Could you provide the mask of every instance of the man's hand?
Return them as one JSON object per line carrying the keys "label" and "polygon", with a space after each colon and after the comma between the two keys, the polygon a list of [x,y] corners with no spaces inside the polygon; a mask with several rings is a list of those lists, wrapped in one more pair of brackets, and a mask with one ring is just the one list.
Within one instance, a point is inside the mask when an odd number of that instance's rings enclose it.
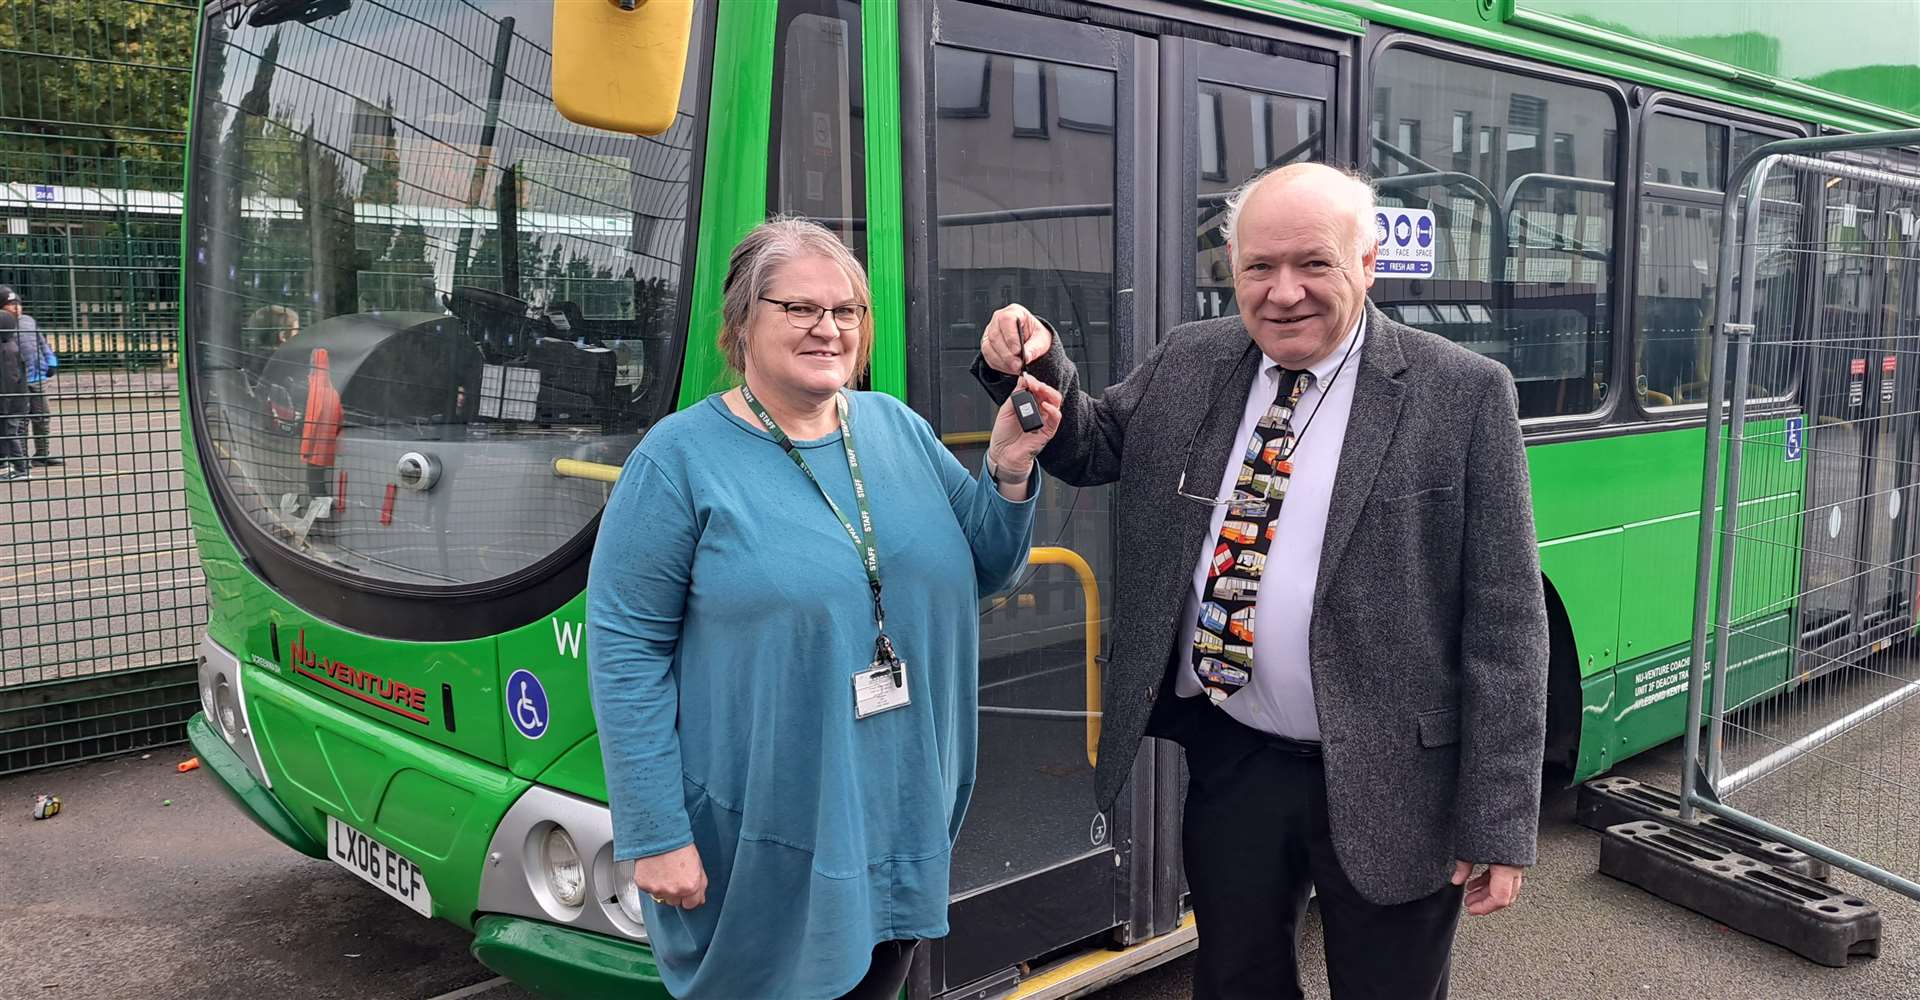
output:
{"label": "man's hand", "polygon": [[980,351],[988,366],[1002,374],[1011,376],[1023,373],[1028,362],[1045,355],[1050,349],[1051,343],[1049,329],[1020,304],[1012,303],[995,312],[984,331]]}
{"label": "man's hand", "polygon": [[641,891],[648,894],[658,903],[691,910],[704,904],[708,880],[696,846],[689,844],[668,853],[635,859],[633,881]]}
{"label": "man's hand", "polygon": [[1488,865],[1478,876],[1470,878],[1475,867],[1471,862],[1459,860],[1451,880],[1453,885],[1466,885],[1465,900],[1467,913],[1477,916],[1491,914],[1510,906],[1517,898],[1524,881],[1524,868],[1499,864]]}

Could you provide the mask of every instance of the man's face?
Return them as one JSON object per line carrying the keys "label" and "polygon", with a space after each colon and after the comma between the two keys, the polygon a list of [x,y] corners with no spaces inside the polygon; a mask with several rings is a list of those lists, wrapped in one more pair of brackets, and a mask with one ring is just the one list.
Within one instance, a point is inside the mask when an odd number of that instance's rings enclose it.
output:
{"label": "man's face", "polygon": [[22,304],[19,300],[15,300],[8,303],[1,309],[17,318],[21,315],[23,310]]}
{"label": "man's face", "polygon": [[1375,247],[1370,240],[1362,253],[1360,220],[1350,201],[1327,183],[1311,178],[1266,184],[1257,189],[1241,211],[1236,242],[1229,245],[1239,310],[1249,334],[1267,357],[1291,369],[1307,368],[1328,356],[1358,321],[1374,277]]}

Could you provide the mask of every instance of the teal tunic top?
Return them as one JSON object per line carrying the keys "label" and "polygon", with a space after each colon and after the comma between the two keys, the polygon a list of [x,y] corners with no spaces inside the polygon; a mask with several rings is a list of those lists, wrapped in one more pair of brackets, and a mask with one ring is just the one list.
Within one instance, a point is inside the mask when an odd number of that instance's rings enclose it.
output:
{"label": "teal tunic top", "polygon": [[[969,476],[917,414],[885,394],[855,392],[848,407],[877,537],[888,632],[906,665],[910,705],[856,720],[852,676],[873,661],[875,633],[867,577],[851,540],[818,491],[763,429],[733,414],[719,395],[659,422],[629,458],[604,512],[587,587],[590,675],[613,816],[615,861],[651,856],[696,843],[709,880],[706,904],[691,911],[644,902],[647,928],[667,989],[681,998],[833,998],[852,988],[867,972],[874,944],[884,941],[945,935],[951,849],[974,784],[977,731],[978,599],[1003,588],[1026,562],[1034,504],[1008,502],[985,475]],[[849,517],[857,507],[840,433],[795,445]]]}

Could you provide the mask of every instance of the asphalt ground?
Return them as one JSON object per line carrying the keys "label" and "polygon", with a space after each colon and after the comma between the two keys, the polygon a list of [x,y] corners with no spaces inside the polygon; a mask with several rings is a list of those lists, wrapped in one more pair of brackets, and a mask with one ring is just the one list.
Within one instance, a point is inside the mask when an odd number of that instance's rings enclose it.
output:
{"label": "asphalt ground", "polygon": [[[299,857],[253,826],[221,796],[207,772],[177,773],[187,748],[179,747],[0,780],[0,997],[249,1000],[260,997],[425,1000],[527,1000],[468,956],[469,935],[452,925],[422,919],[332,864]],[[1556,787],[1545,795],[1539,860],[1516,907],[1496,916],[1463,919],[1455,954],[1453,997],[1510,1000],[1602,1000],[1643,997],[1894,1000],[1920,996],[1920,906],[1843,874],[1834,879],[1881,906],[1885,923],[1882,954],[1844,969],[1826,969],[1598,873],[1598,835],[1573,823],[1574,792]],[[1162,1000],[1189,997],[1190,958],[1183,958],[1095,994],[1101,1000]],[[1861,746],[1828,755],[1844,767],[1849,752],[1873,754],[1872,744],[1920,730],[1920,711],[1894,712],[1857,732]],[[1676,742],[1623,764],[1617,773],[1674,788],[1681,750]],[[1317,917],[1310,913],[1300,946],[1307,996],[1327,997]],[[58,792],[66,808],[50,821],[28,818],[33,793]],[[1881,810],[1888,823],[1903,823],[1899,810]],[[1912,837],[1909,827],[1881,833]]]}
{"label": "asphalt ground", "polygon": [[64,372],[49,382],[52,448],[64,465],[33,468],[30,481],[0,483],[0,687],[190,660],[207,606],[182,491],[178,405],[170,370],[148,372]]}

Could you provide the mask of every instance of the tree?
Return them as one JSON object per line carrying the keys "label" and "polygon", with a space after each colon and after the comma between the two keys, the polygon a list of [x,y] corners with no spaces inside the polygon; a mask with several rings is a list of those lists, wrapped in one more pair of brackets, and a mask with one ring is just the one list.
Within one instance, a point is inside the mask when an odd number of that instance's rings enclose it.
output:
{"label": "tree", "polygon": [[[10,160],[24,153],[42,162],[52,182],[79,168],[68,157],[167,161],[176,164],[181,160],[191,98],[191,63],[199,4],[163,0],[0,0],[0,37],[8,38],[0,55],[0,130],[37,135],[38,140],[9,139]],[[178,184],[177,170],[169,179]]]}

